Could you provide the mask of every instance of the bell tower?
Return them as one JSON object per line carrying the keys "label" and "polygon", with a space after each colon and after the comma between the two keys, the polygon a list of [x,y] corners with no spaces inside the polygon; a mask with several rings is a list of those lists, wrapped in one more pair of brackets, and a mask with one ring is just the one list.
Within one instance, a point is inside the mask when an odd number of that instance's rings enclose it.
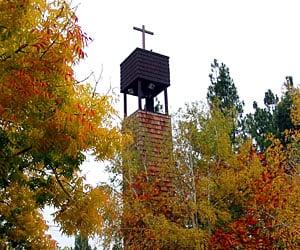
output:
{"label": "bell tower", "polygon": [[[125,127],[131,131],[134,137],[134,143],[133,147],[139,155],[140,163],[139,172],[129,178],[129,170],[123,170],[123,180],[130,180],[132,182],[123,184],[124,207],[125,211],[130,209],[131,203],[129,196],[134,197],[134,201],[137,202],[149,211],[157,211],[167,217],[171,214],[167,203],[165,205],[166,197],[172,197],[173,190],[172,179],[167,168],[171,166],[170,161],[172,149],[171,119],[169,115],[168,104],[168,94],[167,89],[170,85],[169,57],[155,52],[151,51],[145,49],[145,34],[153,35],[153,32],[147,31],[144,25],[140,28],[134,27],[134,30],[142,31],[142,48],[137,48],[120,64],[121,78],[121,92],[124,98],[124,121]],[[141,228],[142,224],[144,227],[142,215],[140,219],[133,221],[124,219],[124,249],[143,249],[136,246],[136,242],[140,240],[151,245],[154,241],[146,238],[148,237]],[[128,116],[127,107],[127,95],[135,96],[137,100],[137,110]],[[164,99],[164,112],[157,112],[154,106],[154,98],[161,93],[163,93]],[[135,189],[136,186],[142,186],[137,183],[147,186],[147,190],[143,189]],[[163,209],[159,210],[161,205]]]}

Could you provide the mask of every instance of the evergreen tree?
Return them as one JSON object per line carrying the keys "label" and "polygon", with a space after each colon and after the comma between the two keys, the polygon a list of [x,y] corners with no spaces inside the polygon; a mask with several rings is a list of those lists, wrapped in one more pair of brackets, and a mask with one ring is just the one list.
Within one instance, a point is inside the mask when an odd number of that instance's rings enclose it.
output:
{"label": "evergreen tree", "polygon": [[284,133],[287,130],[294,128],[291,118],[292,103],[293,103],[292,97],[294,88],[293,85],[293,80],[290,76],[286,78],[286,82],[285,84],[286,90],[280,100],[270,89],[265,93],[264,102],[264,107],[262,108],[259,107],[256,101],[253,103],[254,113],[252,114],[247,114],[245,120],[245,128],[248,134],[250,134],[255,141],[258,147],[261,151],[265,150],[270,144],[268,137],[272,135],[280,140],[283,145],[286,145],[288,142],[286,137]]}
{"label": "evergreen tree", "polygon": [[229,68],[223,63],[219,64],[216,58],[211,65],[211,74],[209,74],[210,82],[210,86],[208,87],[207,98],[208,102],[210,106],[217,105],[220,110],[225,116],[228,116],[234,120],[236,125],[235,125],[232,132],[231,137],[232,142],[235,143],[237,135],[238,135],[242,128],[242,124],[241,119],[243,111],[244,102],[240,101],[237,91],[236,87],[232,78],[231,79]]}
{"label": "evergreen tree", "polygon": [[239,114],[243,114],[243,107],[244,103],[240,101],[233,79],[231,78],[229,68],[223,63],[219,64],[215,58],[214,61],[211,65],[211,73],[209,76],[211,84],[208,89],[207,98],[209,103],[214,103],[212,102],[219,101],[219,107],[223,114],[227,114],[228,110],[234,109]]}

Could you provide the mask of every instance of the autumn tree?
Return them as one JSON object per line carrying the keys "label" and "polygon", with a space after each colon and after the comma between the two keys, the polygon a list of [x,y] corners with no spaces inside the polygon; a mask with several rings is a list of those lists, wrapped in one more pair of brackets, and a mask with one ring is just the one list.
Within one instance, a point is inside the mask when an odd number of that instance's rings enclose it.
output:
{"label": "autumn tree", "polygon": [[[209,240],[208,249],[298,249],[300,244],[299,217],[298,213],[299,205],[299,131],[293,129],[285,135],[291,142],[285,147],[278,139],[274,138],[271,145],[265,153],[258,153],[250,140],[246,142],[233,151],[228,133],[231,129],[232,123],[229,117],[225,117],[220,110],[216,107],[207,111],[197,104],[193,104],[182,110],[178,122],[176,141],[178,165],[186,169],[186,174],[181,176],[188,176],[187,181],[189,189],[189,198],[194,205],[193,228],[199,228]],[[294,108],[291,112],[294,125],[299,124],[298,107],[300,92],[293,93]]]}
{"label": "autumn tree", "polygon": [[103,227],[108,224],[114,205],[113,192],[106,186],[92,187],[84,184],[83,178],[79,172],[79,167],[85,158],[84,152],[92,152],[98,160],[110,159],[121,146],[121,136],[118,130],[111,122],[115,112],[111,105],[109,96],[102,96],[95,93],[90,85],[76,81],[72,67],[85,57],[83,49],[89,39],[81,29],[74,11],[67,2],[58,0],[53,1],[39,0],[17,0],[15,1],[0,1],[0,130],[0,248],[8,246],[16,248],[49,249],[53,248],[51,241],[45,234],[47,228],[40,211],[47,205],[56,207],[54,219],[61,227],[62,232],[69,235],[80,233],[85,236],[103,233]]}
{"label": "autumn tree", "polygon": [[191,196],[196,208],[194,212],[195,218],[194,227],[204,228],[208,233],[213,232],[216,228],[241,215],[246,197],[245,191],[253,179],[257,178],[262,170],[262,167],[257,157],[252,155],[252,151],[251,144],[248,142],[241,146],[237,152],[232,148],[231,143],[230,132],[234,124],[231,118],[225,117],[217,106],[207,111],[196,103],[192,105],[188,105],[185,110],[181,111],[177,130],[176,141],[180,166],[186,168],[191,179],[190,192]]}
{"label": "autumn tree", "polygon": [[[263,167],[263,171],[258,179],[253,182],[248,191],[251,194],[245,204],[245,209],[243,215],[222,228],[216,230],[211,239],[210,246],[214,249],[296,249],[300,248],[300,219],[298,211],[300,206],[299,183],[300,180],[299,175],[299,132],[296,128],[286,133],[285,137],[289,138],[289,144],[285,145],[278,139],[270,139],[270,145],[264,154],[259,153]],[[296,104],[300,97],[298,89],[293,96],[293,100],[295,104],[294,108],[291,112],[291,116],[294,126],[299,122],[298,118],[299,110]]]}

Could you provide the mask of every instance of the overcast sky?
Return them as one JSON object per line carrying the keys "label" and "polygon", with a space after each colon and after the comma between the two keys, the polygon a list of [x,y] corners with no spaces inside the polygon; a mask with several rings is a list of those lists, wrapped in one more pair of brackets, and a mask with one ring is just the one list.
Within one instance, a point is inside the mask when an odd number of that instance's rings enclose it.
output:
{"label": "overcast sky", "polygon": [[[185,103],[197,100],[205,100],[209,79],[210,65],[215,58],[227,65],[237,88],[241,99],[246,102],[246,111],[252,111],[252,102],[256,100],[262,103],[264,92],[269,88],[279,95],[282,91],[282,85],[286,76],[290,75],[294,77],[294,83],[298,84],[300,79],[299,59],[300,55],[300,38],[299,34],[300,18],[300,2],[289,0],[187,0],[183,1],[173,0],[105,0],[73,0],[73,5],[78,4],[77,16],[82,27],[93,40],[87,49],[88,58],[78,66],[76,70],[79,80],[87,76],[92,71],[99,75],[103,64],[103,72],[98,91],[104,93],[108,90],[110,84],[119,94],[120,76],[120,63],[137,47],[142,46],[141,33],[133,30],[133,26],[145,25],[148,30],[154,32],[154,36],[146,36],[146,48],[170,57],[171,85],[168,90],[170,111],[174,112]],[[96,172],[97,165],[85,170],[101,181],[101,169]],[[130,113],[137,108],[137,100],[130,98]],[[116,105],[122,116],[123,102]],[[95,178],[89,178],[93,183],[97,182]],[[60,240],[62,244],[68,241]],[[86,166],[94,164],[86,163]]]}

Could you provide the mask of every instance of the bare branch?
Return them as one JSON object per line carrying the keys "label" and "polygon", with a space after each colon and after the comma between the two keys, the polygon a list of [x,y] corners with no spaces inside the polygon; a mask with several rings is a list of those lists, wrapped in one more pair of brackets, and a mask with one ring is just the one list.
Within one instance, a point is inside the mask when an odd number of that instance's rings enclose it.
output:
{"label": "bare branch", "polygon": [[94,74],[93,77],[94,75],[95,84],[94,89],[92,95],[93,98],[95,95],[97,86],[99,82],[102,78],[103,70],[103,63],[101,66],[101,71],[97,80],[96,79]]}
{"label": "bare branch", "polygon": [[94,72],[92,71],[87,77],[81,80],[80,81],[76,80],[76,84],[78,84],[84,82],[89,79],[93,74],[94,76]]}

